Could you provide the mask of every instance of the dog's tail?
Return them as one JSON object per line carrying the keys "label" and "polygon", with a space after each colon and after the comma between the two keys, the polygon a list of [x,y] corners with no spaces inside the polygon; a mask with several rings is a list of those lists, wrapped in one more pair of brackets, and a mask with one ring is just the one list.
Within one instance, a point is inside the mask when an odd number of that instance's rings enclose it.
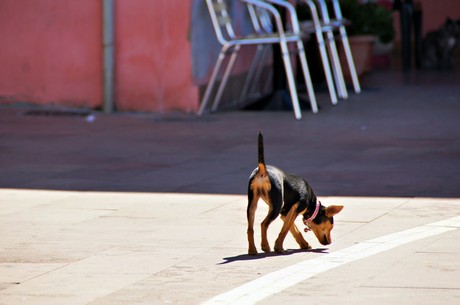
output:
{"label": "dog's tail", "polygon": [[266,167],[264,159],[264,152],[263,139],[262,132],[259,132],[258,139],[258,162],[259,174],[261,175],[265,175],[266,173]]}

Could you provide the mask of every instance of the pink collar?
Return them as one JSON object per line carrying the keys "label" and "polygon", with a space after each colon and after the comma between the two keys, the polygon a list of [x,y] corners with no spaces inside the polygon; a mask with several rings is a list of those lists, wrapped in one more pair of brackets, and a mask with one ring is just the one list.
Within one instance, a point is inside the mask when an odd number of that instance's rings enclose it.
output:
{"label": "pink collar", "polygon": [[306,220],[303,221],[305,225],[307,225],[315,219],[318,214],[321,203],[321,202],[317,200],[315,210],[311,217]]}

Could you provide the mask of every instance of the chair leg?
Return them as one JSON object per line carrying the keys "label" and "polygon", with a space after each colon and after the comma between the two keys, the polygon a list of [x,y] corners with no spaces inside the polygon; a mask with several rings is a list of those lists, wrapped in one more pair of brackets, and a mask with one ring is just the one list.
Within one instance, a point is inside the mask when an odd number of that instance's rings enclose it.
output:
{"label": "chair leg", "polygon": [[331,70],[323,36],[322,33],[317,31],[316,34],[317,39],[321,57],[327,83],[331,100],[332,104],[336,105],[338,101],[337,98],[336,91],[333,79],[332,80]]}
{"label": "chair leg", "polygon": [[312,0],[306,0],[305,2],[309,8],[313,22],[314,27],[318,45],[324,70],[327,83],[332,104],[334,105],[337,104],[337,96],[334,82],[332,78],[330,65],[325,45],[321,23],[319,19],[317,8]]}
{"label": "chair leg", "polygon": [[341,67],[336,46],[335,41],[334,35],[332,31],[326,31],[327,39],[327,45],[331,60],[333,69],[334,77],[336,81],[337,90],[341,98],[346,99],[348,98],[348,94]]}
{"label": "chair leg", "polygon": [[348,65],[354,88],[355,93],[359,94],[361,91],[361,89],[358,77],[356,71],[348,39],[345,27],[344,26],[340,26],[340,38],[342,42],[344,49]]}
{"label": "chair leg", "polygon": [[305,81],[307,88],[307,93],[308,93],[311,106],[312,110],[313,113],[317,113],[318,109],[316,100],[312,83],[309,71],[304,48],[302,41],[298,40],[297,43],[298,54],[301,64]]}
{"label": "chair leg", "polygon": [[197,116],[201,116],[203,113],[209,101],[210,96],[218,75],[220,71],[222,64],[223,60],[225,59],[225,55],[227,48],[223,47],[220,52],[209,81],[202,100],[199,109],[197,113]]}
{"label": "chair leg", "polygon": [[[339,97],[346,99],[348,96],[346,85],[344,80],[342,71],[337,51],[333,30],[326,31],[326,42],[332,65],[333,72],[336,83],[337,90]],[[324,0],[317,0],[318,4],[319,4],[320,12],[322,19],[325,24],[329,24],[330,20],[328,11],[327,6]],[[334,0],[334,5],[338,4]]]}
{"label": "chair leg", "polygon": [[281,41],[280,45],[287,78],[289,90],[290,91],[293,108],[295,117],[298,121],[302,117],[296,88],[295,83],[290,57],[286,41]]}
{"label": "chair leg", "polygon": [[229,62],[225,71],[214,100],[212,107],[212,111],[216,111],[217,107],[220,102],[221,97],[224,89],[229,78],[230,74],[231,71],[233,67],[237,57],[239,49],[240,49],[240,45],[236,45],[230,58]]}

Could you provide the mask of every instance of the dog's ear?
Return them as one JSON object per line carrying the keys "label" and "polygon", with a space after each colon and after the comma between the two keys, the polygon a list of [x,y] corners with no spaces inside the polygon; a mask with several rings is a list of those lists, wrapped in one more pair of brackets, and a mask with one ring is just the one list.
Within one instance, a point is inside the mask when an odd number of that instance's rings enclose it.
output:
{"label": "dog's ear", "polygon": [[332,206],[328,206],[326,209],[326,217],[332,217],[340,212],[343,208],[343,206],[339,206],[333,205]]}

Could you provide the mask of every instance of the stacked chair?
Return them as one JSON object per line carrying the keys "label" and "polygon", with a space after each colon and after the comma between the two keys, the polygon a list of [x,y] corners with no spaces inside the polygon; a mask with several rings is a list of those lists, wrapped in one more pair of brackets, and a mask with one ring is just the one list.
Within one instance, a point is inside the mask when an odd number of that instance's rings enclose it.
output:
{"label": "stacked chair", "polygon": [[[310,11],[312,21],[305,21],[301,22],[301,28],[303,32],[310,33],[314,33],[316,37],[326,79],[332,104],[337,104],[337,96],[333,81],[331,74],[331,63],[338,95],[342,98],[347,98],[346,90],[342,72],[341,71],[339,59],[334,39],[333,32],[334,28],[330,25],[320,21],[316,6],[312,0],[305,0],[304,2]],[[325,33],[332,34],[332,37],[328,36],[325,42],[324,35]],[[326,44],[327,46],[327,52],[326,49]]]}
{"label": "stacked chair", "polygon": [[[344,49],[348,67],[350,72],[355,93],[359,94],[361,91],[359,80],[357,75],[353,59],[349,43],[347,34],[345,26],[350,22],[343,18],[340,6],[339,0],[331,0],[333,6],[333,10],[335,18],[331,20],[328,10],[327,4],[325,0],[316,0],[319,7],[323,25],[330,25],[334,31],[339,31],[338,39],[341,43]],[[327,32],[328,39],[334,40],[334,36],[332,32]]]}
{"label": "stacked chair", "polygon": [[[324,0],[316,0],[321,13],[318,14],[315,3],[311,0],[303,0],[309,8],[313,21],[300,24],[294,6],[287,1],[279,0],[239,0],[246,4],[254,29],[254,33],[246,36],[237,35],[233,27],[231,18],[225,0],[206,0],[206,2],[217,39],[222,46],[199,108],[196,115],[201,116],[206,110],[212,94],[214,95],[211,111],[216,111],[241,47],[250,45],[258,46],[239,99],[245,98],[251,86],[259,81],[261,72],[260,66],[267,54],[267,46],[276,44],[280,46],[283,63],[295,118],[300,120],[302,118],[288,44],[292,44],[299,59],[301,68],[303,74],[312,112],[317,114],[318,108],[309,71],[302,38],[312,33],[316,35],[331,100],[332,104],[337,104],[337,97],[336,90],[340,98],[347,98],[347,93],[334,39],[334,32],[339,32],[341,41],[344,46],[351,75],[356,75],[353,81],[357,94],[360,90],[345,30],[345,23],[342,18],[338,0],[334,0],[334,8],[335,20],[330,19]],[[284,25],[280,14],[276,6],[284,7],[288,15],[289,26]],[[215,91],[215,86],[220,74],[222,74],[220,83]],[[323,34],[327,37],[325,41]]]}
{"label": "stacked chair", "polygon": [[198,112],[198,116],[202,115],[208,103],[215,84],[225,58],[230,55],[227,65],[223,73],[222,79],[215,95],[212,107],[212,111],[216,110],[218,105],[232,68],[234,64],[241,46],[250,45],[279,44],[281,49],[289,90],[291,96],[294,113],[296,119],[301,119],[301,114],[293,70],[288,47],[288,43],[295,43],[302,67],[306,82],[307,89],[309,93],[311,107],[313,112],[318,112],[316,101],[308,69],[302,40],[299,34],[300,32],[297,19],[291,18],[291,22],[297,31],[286,31],[283,26],[282,20],[280,15],[276,8],[268,3],[258,0],[240,0],[245,2],[250,6],[257,7],[270,13],[275,20],[276,30],[271,33],[255,34],[244,37],[237,36],[233,28],[231,20],[226,4],[224,0],[206,0],[208,8],[217,38],[222,47],[208,85],[205,92]]}

